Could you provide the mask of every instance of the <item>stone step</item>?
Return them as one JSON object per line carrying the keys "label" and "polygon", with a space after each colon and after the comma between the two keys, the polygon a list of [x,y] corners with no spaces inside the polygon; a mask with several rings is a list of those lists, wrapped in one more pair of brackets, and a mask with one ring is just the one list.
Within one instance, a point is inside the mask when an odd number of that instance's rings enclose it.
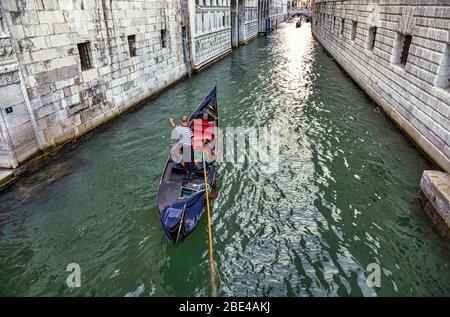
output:
{"label": "stone step", "polygon": [[450,176],[448,173],[437,171],[427,170],[423,172],[420,184],[421,192],[421,197],[425,204],[425,209],[432,217],[440,228],[439,228],[441,232],[445,232],[448,236],[450,232]]}
{"label": "stone step", "polygon": [[6,170],[0,169],[0,190],[2,190],[13,182],[15,178],[14,173],[10,170]]}

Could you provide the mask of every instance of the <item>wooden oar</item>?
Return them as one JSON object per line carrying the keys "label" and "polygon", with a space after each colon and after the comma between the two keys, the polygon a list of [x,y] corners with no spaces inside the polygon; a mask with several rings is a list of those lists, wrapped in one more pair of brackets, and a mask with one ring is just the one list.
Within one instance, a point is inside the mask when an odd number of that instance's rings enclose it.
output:
{"label": "wooden oar", "polygon": [[209,244],[210,266],[211,289],[211,296],[216,297],[217,295],[217,290],[215,280],[215,273],[213,255],[212,232],[211,225],[210,212],[208,186],[206,169],[205,154],[203,150],[202,152],[203,167],[204,175],[205,190],[206,198],[207,215],[208,221],[208,226]]}

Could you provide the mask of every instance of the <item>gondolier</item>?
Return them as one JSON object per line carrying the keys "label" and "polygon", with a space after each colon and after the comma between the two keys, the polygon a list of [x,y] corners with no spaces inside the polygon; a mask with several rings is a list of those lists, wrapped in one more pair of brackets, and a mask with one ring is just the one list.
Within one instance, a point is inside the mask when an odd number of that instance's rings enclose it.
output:
{"label": "gondolier", "polygon": [[183,162],[186,173],[186,179],[190,181],[193,167],[193,160],[192,141],[193,133],[189,125],[189,120],[187,116],[182,116],[180,125],[175,125],[173,118],[169,116],[169,122],[172,129],[174,128],[178,135],[178,140],[183,156]]}

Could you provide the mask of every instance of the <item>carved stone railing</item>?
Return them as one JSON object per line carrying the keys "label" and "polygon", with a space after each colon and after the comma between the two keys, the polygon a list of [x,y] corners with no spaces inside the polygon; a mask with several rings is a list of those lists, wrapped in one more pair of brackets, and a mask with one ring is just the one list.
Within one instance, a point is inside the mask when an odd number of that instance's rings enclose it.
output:
{"label": "carved stone railing", "polygon": [[258,22],[256,19],[255,21],[247,22],[245,24],[245,40],[248,40],[256,36],[258,31]]}
{"label": "carved stone railing", "polygon": [[14,51],[10,37],[7,30],[6,22],[0,10],[0,87],[8,85],[15,83],[19,81],[18,67],[17,62],[15,58]]}
{"label": "carved stone railing", "polygon": [[227,29],[208,34],[203,35],[195,39],[195,46],[194,65],[198,66],[205,63],[210,61],[217,57],[218,57],[231,49],[231,33],[229,27]]}
{"label": "carved stone railing", "polygon": [[14,53],[13,48],[11,43],[11,39],[7,31],[6,22],[3,16],[1,10],[0,13],[0,63],[2,63],[9,60],[14,60]]}

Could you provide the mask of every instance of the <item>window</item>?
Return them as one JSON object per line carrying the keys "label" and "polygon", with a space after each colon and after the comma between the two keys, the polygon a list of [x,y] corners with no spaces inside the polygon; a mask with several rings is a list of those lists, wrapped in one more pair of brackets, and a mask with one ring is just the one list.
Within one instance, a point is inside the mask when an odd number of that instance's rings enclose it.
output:
{"label": "window", "polygon": [[374,46],[375,46],[376,36],[377,28],[375,27],[369,27],[369,30],[367,42],[367,49],[372,50],[373,50]]}
{"label": "window", "polygon": [[402,54],[400,59],[400,63],[404,65],[406,65],[407,60],[411,43],[412,39],[412,36],[410,35],[405,35],[404,37],[404,41],[403,45]]}
{"label": "window", "polygon": [[226,23],[225,18],[225,14],[223,14],[222,19],[222,26],[225,26]]}
{"label": "window", "polygon": [[167,34],[167,30],[163,29],[162,31],[161,29],[161,44],[162,48],[165,48],[166,46],[166,40]]}
{"label": "window", "polygon": [[93,68],[92,62],[91,51],[91,47],[90,42],[84,42],[86,43],[81,43],[77,44],[78,49],[81,63],[81,70],[84,71]]}
{"label": "window", "polygon": [[343,18],[341,19],[341,23],[340,34],[342,35],[344,34],[345,24],[345,19]]}
{"label": "window", "polygon": [[438,70],[438,75],[436,79],[436,86],[445,89],[450,87],[450,44],[447,44]]}
{"label": "window", "polygon": [[335,29],[336,25],[336,17],[334,17],[333,20],[333,31]]}
{"label": "window", "polygon": [[128,43],[129,47],[130,57],[134,57],[137,56],[136,49],[136,36],[134,35],[129,35],[128,38]]}
{"label": "window", "polygon": [[391,57],[390,61],[394,64],[399,64],[406,65],[407,58],[409,53],[409,49],[411,42],[412,37],[409,35],[404,35],[400,33],[397,33],[393,44],[393,48]]}
{"label": "window", "polygon": [[354,41],[356,37],[357,23],[356,21],[352,21],[352,27],[351,40],[353,40]]}

